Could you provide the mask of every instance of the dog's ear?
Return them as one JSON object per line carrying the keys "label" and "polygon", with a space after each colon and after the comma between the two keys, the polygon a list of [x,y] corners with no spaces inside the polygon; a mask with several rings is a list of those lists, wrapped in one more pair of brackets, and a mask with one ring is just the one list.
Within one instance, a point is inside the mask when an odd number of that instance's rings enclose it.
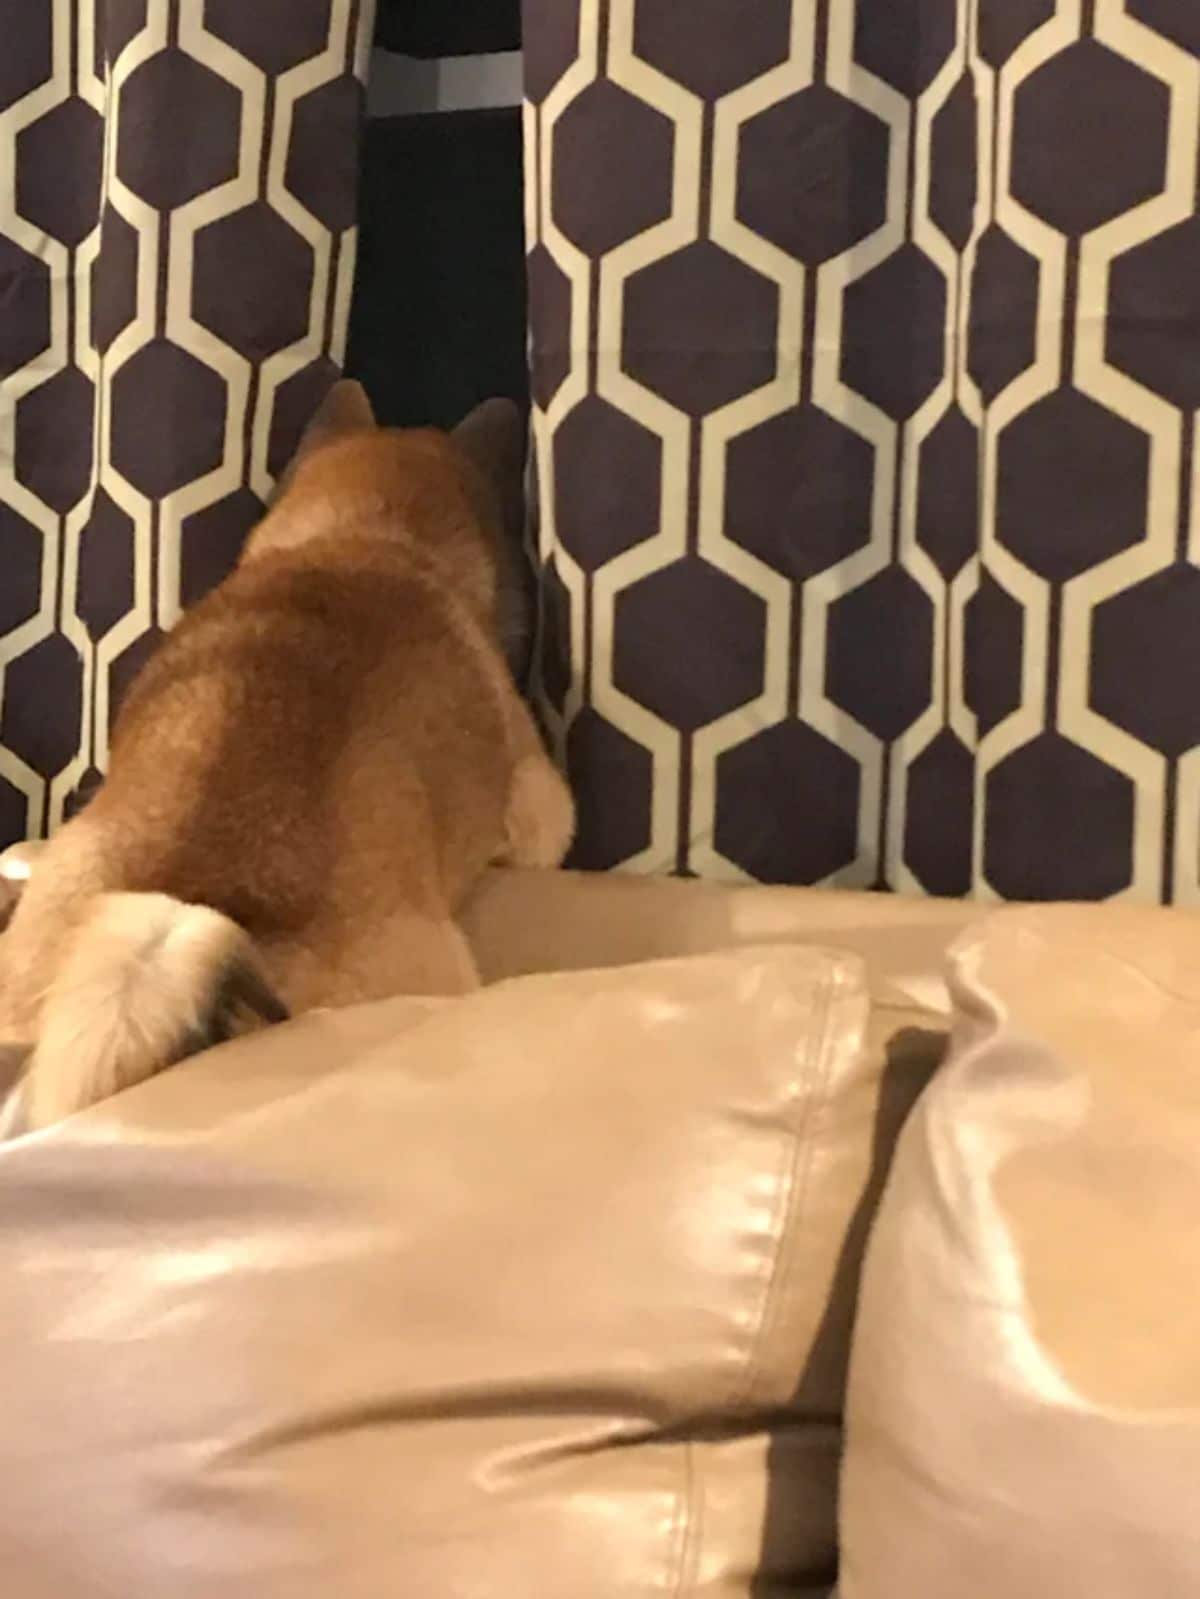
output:
{"label": "dog's ear", "polygon": [[524,522],[524,470],[525,432],[519,407],[509,399],[493,398],[483,402],[468,414],[453,431],[454,440],[486,482],[495,498],[506,536],[520,543]]}
{"label": "dog's ear", "polygon": [[491,399],[476,407],[454,430],[453,438],[482,481],[499,522],[495,544],[497,587],[496,623],[502,647],[517,683],[522,683],[527,673],[534,632],[536,606],[533,571],[524,548],[525,518],[524,470],[525,429],[520,408],[510,400]]}
{"label": "dog's ear", "polygon": [[323,446],[354,433],[374,429],[377,425],[370,401],[361,384],[352,380],[339,380],[332,385],[308,424],[290,461],[276,483],[269,505],[277,504],[291,484],[298,467],[309,456]]}
{"label": "dog's ear", "polygon": [[294,464],[321,447],[349,434],[372,429],[377,425],[369,398],[360,383],[352,380],[340,380],[333,384],[310,421],[302,436],[294,458]]}

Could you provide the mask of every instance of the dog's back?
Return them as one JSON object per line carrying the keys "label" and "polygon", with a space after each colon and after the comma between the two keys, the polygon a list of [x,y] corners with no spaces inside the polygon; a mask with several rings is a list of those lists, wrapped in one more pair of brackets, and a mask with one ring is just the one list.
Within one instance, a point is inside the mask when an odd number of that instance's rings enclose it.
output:
{"label": "dog's back", "polygon": [[[321,422],[276,505],[251,538],[237,571],[186,615],[136,681],[115,727],[108,781],[89,807],[51,841],[3,941],[3,1037],[37,1039],[25,1120],[38,1125],[149,1070],[166,1055],[213,1038],[238,1003],[272,1016],[272,992],[293,1010],[408,991],[454,991],[473,984],[473,968],[452,914],[485,865],[506,855],[551,865],[569,841],[570,803],[547,764],[498,650],[497,516],[485,476],[445,435],[377,431],[352,409],[349,427]],[[63,1068],[65,1050],[104,1059],[84,1071]],[[50,1070],[48,1034],[58,1061]]]}
{"label": "dog's back", "polygon": [[503,840],[511,690],[481,620],[435,577],[421,571],[401,543],[342,536],[252,559],[188,615],[137,682],[115,730],[110,778],[89,812],[97,825],[136,819],[137,834],[122,851],[124,887],[161,892],[219,908],[265,944],[288,937],[332,911],[368,915],[392,900],[429,907],[455,905]]}

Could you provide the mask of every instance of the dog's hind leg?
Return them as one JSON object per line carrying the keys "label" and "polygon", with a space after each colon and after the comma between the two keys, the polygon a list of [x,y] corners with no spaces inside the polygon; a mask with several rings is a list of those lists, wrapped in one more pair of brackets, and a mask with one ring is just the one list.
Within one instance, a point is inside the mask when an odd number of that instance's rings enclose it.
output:
{"label": "dog's hind leg", "polygon": [[263,945],[264,968],[295,1014],[308,1009],[365,1003],[401,995],[448,996],[473,992],[482,982],[466,936],[450,917],[401,907],[377,922],[324,919],[285,944]]}

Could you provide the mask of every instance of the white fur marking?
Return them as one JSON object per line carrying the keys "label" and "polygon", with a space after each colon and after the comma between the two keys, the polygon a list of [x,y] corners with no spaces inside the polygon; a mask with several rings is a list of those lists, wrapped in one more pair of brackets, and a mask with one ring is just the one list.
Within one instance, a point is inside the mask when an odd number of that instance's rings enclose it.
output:
{"label": "white fur marking", "polygon": [[248,938],[233,922],[214,911],[153,894],[102,895],[74,938],[73,946],[47,995],[37,1045],[25,1083],[25,1126],[30,1130],[45,1126],[150,1077],[177,1059],[190,1034],[203,1030],[211,1006],[230,967],[253,958]]}

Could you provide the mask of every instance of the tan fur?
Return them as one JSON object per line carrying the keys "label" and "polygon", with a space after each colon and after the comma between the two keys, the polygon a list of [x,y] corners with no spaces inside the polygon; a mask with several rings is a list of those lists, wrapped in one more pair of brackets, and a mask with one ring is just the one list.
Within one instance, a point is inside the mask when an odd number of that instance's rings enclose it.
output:
{"label": "tan fur", "polygon": [[506,589],[501,557],[504,486],[488,474],[488,460],[512,455],[513,416],[493,406],[476,414],[460,435],[375,429],[358,386],[337,386],[233,574],[187,614],[135,681],[115,727],[108,780],[98,796],[44,848],[0,946],[0,1045],[34,1045],[22,1095],[21,1124],[37,1128],[155,1071],[204,1039],[225,984],[239,973],[249,1008],[270,1013],[260,972],[292,1011],[414,992],[461,992],[479,981],[454,913],[487,864],[558,865],[572,835],[573,807],[506,668],[500,645]]}

